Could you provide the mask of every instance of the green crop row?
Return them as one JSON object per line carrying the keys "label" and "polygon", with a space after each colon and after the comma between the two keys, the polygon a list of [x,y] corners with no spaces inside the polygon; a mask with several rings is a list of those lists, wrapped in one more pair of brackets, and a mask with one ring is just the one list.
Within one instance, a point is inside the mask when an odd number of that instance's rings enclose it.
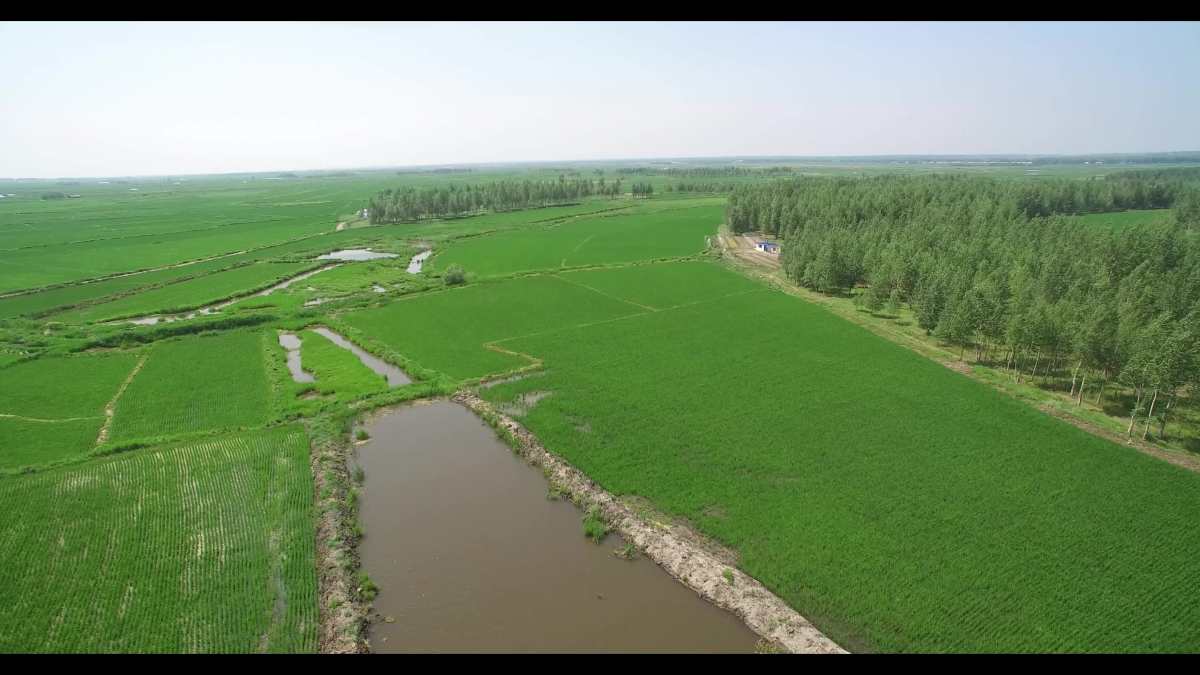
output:
{"label": "green crop row", "polygon": [[0,510],[21,515],[0,522],[0,647],[0,652],[282,652],[316,650],[317,607],[312,492],[306,437],[300,427],[284,427],[160,449],[134,452],[30,475],[0,478]]}

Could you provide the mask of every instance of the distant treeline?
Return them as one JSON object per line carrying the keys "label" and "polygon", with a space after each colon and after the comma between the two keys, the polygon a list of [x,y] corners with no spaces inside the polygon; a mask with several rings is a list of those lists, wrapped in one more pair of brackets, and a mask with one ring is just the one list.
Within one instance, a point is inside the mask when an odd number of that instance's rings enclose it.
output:
{"label": "distant treeline", "polygon": [[738,184],[730,182],[697,182],[681,181],[677,183],[668,184],[665,189],[666,192],[693,192],[710,193],[729,192],[735,189]]}
{"label": "distant treeline", "polygon": [[616,169],[616,173],[628,175],[647,175],[692,178],[738,177],[793,175],[796,171],[795,167],[785,166],[774,166],[759,168],[724,167],[666,168],[634,167]]}
{"label": "distant treeline", "polygon": [[495,181],[485,183],[418,188],[406,187],[386,190],[372,197],[369,203],[369,217],[372,224],[411,222],[427,218],[460,216],[490,211],[504,211],[572,203],[589,196],[614,196],[620,194],[620,178],[614,181],[581,179],[571,179],[561,176],[558,180]]}
{"label": "distant treeline", "polygon": [[653,185],[648,182],[643,183],[631,183],[631,194],[635,197],[648,197],[652,195],[654,191]]}
{"label": "distant treeline", "polygon": [[1040,165],[1053,164],[1064,164],[1090,162],[1094,164],[1100,162],[1107,164],[1146,164],[1189,163],[1200,162],[1200,152],[1194,151],[1182,151],[1180,152],[1151,153],[1100,155],[1057,156],[1039,157],[1032,158],[1032,163]]}
{"label": "distant treeline", "polygon": [[[1017,181],[947,175],[858,178],[807,178],[738,187],[727,205],[728,222],[735,231],[760,230],[783,237],[782,267],[797,283],[820,292],[840,293],[853,286],[867,286],[859,298],[870,310],[910,305],[921,328],[956,346],[976,348],[976,358],[1006,369],[1014,378],[1070,374],[1071,392],[1080,401],[1089,380],[1100,403],[1107,383],[1114,377],[1131,389],[1129,433],[1144,418],[1143,436],[1155,420],[1161,436],[1179,392],[1200,385],[1200,203],[1199,170],[1119,174],[1102,181]],[[1111,230],[1063,215],[1102,210],[1172,207],[1168,222]]]}
{"label": "distant treeline", "polygon": [[475,170],[471,168],[448,168],[416,169],[409,169],[399,170],[395,172],[398,175],[423,174],[443,174],[466,173],[470,173]]}

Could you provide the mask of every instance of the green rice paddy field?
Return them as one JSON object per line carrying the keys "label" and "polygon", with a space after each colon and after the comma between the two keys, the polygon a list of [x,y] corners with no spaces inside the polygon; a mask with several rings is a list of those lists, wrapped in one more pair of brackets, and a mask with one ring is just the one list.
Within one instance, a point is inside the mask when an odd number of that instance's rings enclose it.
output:
{"label": "green rice paddy field", "polygon": [[[1200,476],[1088,435],[791,296],[760,287],[713,264],[691,263],[571,273],[596,291],[546,277],[523,278],[401,301],[348,320],[423,365],[466,378],[513,369],[516,360],[490,359],[483,343],[544,360],[546,375],[484,389],[486,397],[504,403],[529,390],[552,391],[523,420],[548,446],[617,494],[640,495],[736,549],[741,565],[850,649],[895,651],[1190,651],[1200,648],[1200,561],[1191,553],[1200,547]],[[477,348],[451,354],[447,334]],[[586,306],[615,310],[607,319],[587,312]],[[436,330],[407,329],[442,317]],[[614,305],[614,297],[648,306]]]}
{"label": "green rice paddy field", "polygon": [[185,281],[167,285],[119,298],[110,302],[92,305],[54,316],[56,320],[72,323],[82,323],[108,320],[162,312],[180,312],[223,300],[235,295],[245,293],[274,283],[316,267],[315,263],[261,263],[247,265]]}
{"label": "green rice paddy field", "polygon": [[276,652],[313,651],[316,646],[317,607],[312,490],[306,437],[299,427],[291,426],[130,453],[26,476],[0,477],[0,509],[19,516],[0,521],[0,647],[3,652]]}
{"label": "green rice paddy field", "polygon": [[697,254],[706,247],[705,237],[715,233],[717,227],[724,219],[724,207],[719,205],[694,204],[686,200],[675,204],[688,204],[668,210],[592,217],[463,240],[453,244],[443,253],[436,255],[432,264],[439,270],[457,264],[468,272],[487,277],[526,271],[622,263],[648,259],[681,257]]}
{"label": "green rice paddy field", "polygon": [[[318,619],[313,496],[307,437],[290,419],[389,396],[385,381],[309,327],[329,324],[380,355],[409,363],[413,376],[468,385],[532,368],[538,375],[479,390],[500,405],[533,391],[553,392],[533,405],[509,408],[550,448],[616,494],[641,497],[735,550],[740,568],[760,580],[851,651],[1200,651],[1200,476],[1082,432],[807,303],[732,272],[705,251],[724,214],[721,198],[598,199],[560,207],[371,228],[351,215],[380,188],[513,177],[509,174],[378,174],[351,176],[110,181],[60,187],[80,199],[43,201],[24,183],[2,186],[17,197],[0,204],[0,293],[61,286],[0,298],[0,508],[17,515],[0,524],[0,651],[314,651]],[[269,296],[244,299],[190,334],[188,320],[151,327],[101,321],[189,308],[251,291],[314,266],[318,253],[362,246],[398,253],[397,259],[343,265]],[[301,336],[303,367],[318,377],[311,386],[290,381],[276,337],[284,329]],[[1121,227],[1156,211],[1080,216],[1100,227]],[[420,276],[406,273],[407,256],[431,246],[435,253]],[[467,285],[447,288],[441,275],[452,264],[467,270]],[[105,406],[115,398],[115,413],[106,428]],[[338,302],[305,307],[315,297]]]}
{"label": "green rice paddy field", "polygon": [[92,448],[105,417],[103,410],[139,360],[136,353],[119,352],[95,355],[36,359],[13,364],[0,370],[0,469],[44,464],[85,453]]}
{"label": "green rice paddy field", "polygon": [[118,441],[266,424],[269,412],[271,392],[263,360],[263,344],[267,334],[251,331],[231,331],[212,335],[191,336],[158,342],[151,348],[146,363],[117,402],[112,427],[112,440]]}

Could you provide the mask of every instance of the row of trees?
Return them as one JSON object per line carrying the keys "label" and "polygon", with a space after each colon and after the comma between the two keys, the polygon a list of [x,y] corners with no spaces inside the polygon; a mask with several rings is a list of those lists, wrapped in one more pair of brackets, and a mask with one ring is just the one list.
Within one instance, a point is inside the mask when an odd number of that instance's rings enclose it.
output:
{"label": "row of trees", "polygon": [[556,180],[497,181],[482,183],[428,187],[405,187],[385,190],[369,199],[369,218],[373,224],[411,222],[427,218],[463,216],[488,211],[504,211],[572,203],[589,196],[615,196],[621,194],[621,180],[569,179],[562,175]]}
{"label": "row of trees", "polygon": [[730,192],[738,185],[736,183],[726,182],[681,181],[676,183],[669,183],[665,189],[668,192],[692,192],[709,193]]}
{"label": "row of trees", "polygon": [[[1131,436],[1140,418],[1144,437],[1155,420],[1161,437],[1182,393],[1200,386],[1200,222],[1193,211],[1200,174],[1122,175],[1103,181],[1016,181],[956,176],[884,177],[853,179],[810,178],[737,188],[730,198],[727,217],[734,231],[761,230],[783,237],[782,267],[789,277],[806,287],[831,294],[865,286],[859,298],[870,310],[910,306],[920,327],[965,351],[974,348],[976,359],[1006,370],[1014,379],[1035,378],[1065,389],[1081,405],[1089,384],[1099,406],[1113,379],[1127,386]],[[1112,231],[1063,215],[1118,202],[1133,208],[1176,207],[1170,221]],[[1063,209],[1046,215],[1047,207]]]}
{"label": "row of trees", "polygon": [[871,215],[893,220],[911,217],[913,209],[953,202],[956,209],[976,210],[972,203],[978,201],[1011,216],[1031,217],[1140,209],[1168,208],[1176,204],[1191,204],[1194,211],[1200,212],[1200,194],[1195,187],[1200,180],[1200,169],[1175,169],[1138,177],[1138,172],[1124,172],[1103,180],[1038,179],[1034,180],[1003,180],[957,175],[936,175],[917,177],[884,176],[871,179],[839,179],[809,178],[783,182],[778,186],[748,187],[741,191],[754,197],[737,196],[730,202],[729,223],[736,232],[754,228],[781,235],[786,226],[811,217],[813,212],[811,205],[800,205],[798,190],[806,193],[811,185],[826,185],[832,193],[852,189],[864,202],[836,202],[832,216],[840,220],[861,220]]}
{"label": "row of trees", "polygon": [[635,183],[631,184],[631,194],[635,197],[648,197],[652,195],[654,191],[653,185],[648,182],[644,183]]}

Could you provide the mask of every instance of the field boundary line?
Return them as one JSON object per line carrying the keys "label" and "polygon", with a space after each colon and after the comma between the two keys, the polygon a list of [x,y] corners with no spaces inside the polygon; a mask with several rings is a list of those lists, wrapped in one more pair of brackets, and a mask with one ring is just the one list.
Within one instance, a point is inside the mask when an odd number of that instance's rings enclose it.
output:
{"label": "field boundary line", "polygon": [[580,287],[596,293],[604,297],[622,302],[627,303],[651,312],[657,312],[662,309],[642,304],[625,298],[619,297],[605,292],[585,284],[567,279],[555,274],[554,277],[566,283]]}
{"label": "field boundary line", "polygon": [[539,369],[543,366],[543,360],[532,355],[501,347],[493,342],[488,342],[483,344],[484,349],[503,354],[522,358],[530,362],[526,365],[505,374],[506,376]]}
{"label": "field boundary line", "polygon": [[525,334],[496,339],[489,341],[484,345],[495,345],[502,342],[541,336],[567,330],[586,328],[594,326],[642,317],[661,312],[666,312],[696,306],[730,297],[755,293],[770,292],[770,288],[754,288],[748,290],[707,298],[653,311],[643,311],[595,321],[561,326]]}
{"label": "field boundary line", "polygon": [[104,415],[105,421],[98,434],[95,444],[97,447],[107,442],[115,412],[115,407],[119,399],[136,376],[140,371],[146,362],[150,354],[148,349],[141,357],[138,362],[124,380],[113,397],[105,406]]}
{"label": "field boundary line", "polygon": [[55,423],[99,419],[103,417],[102,415],[79,417],[50,419],[44,418],[36,418],[13,414],[0,414],[0,418],[13,419],[32,422],[43,423]]}
{"label": "field boundary line", "polygon": [[757,580],[729,563],[734,554],[679,523],[668,525],[645,519],[634,509],[607,491],[565,460],[549,451],[530,431],[470,391],[459,391],[451,399],[468,408],[496,429],[530,463],[543,469],[551,483],[564,490],[576,504],[598,507],[606,520],[623,536],[674,578],[714,605],[733,613],[765,641],[795,653],[848,653]]}

